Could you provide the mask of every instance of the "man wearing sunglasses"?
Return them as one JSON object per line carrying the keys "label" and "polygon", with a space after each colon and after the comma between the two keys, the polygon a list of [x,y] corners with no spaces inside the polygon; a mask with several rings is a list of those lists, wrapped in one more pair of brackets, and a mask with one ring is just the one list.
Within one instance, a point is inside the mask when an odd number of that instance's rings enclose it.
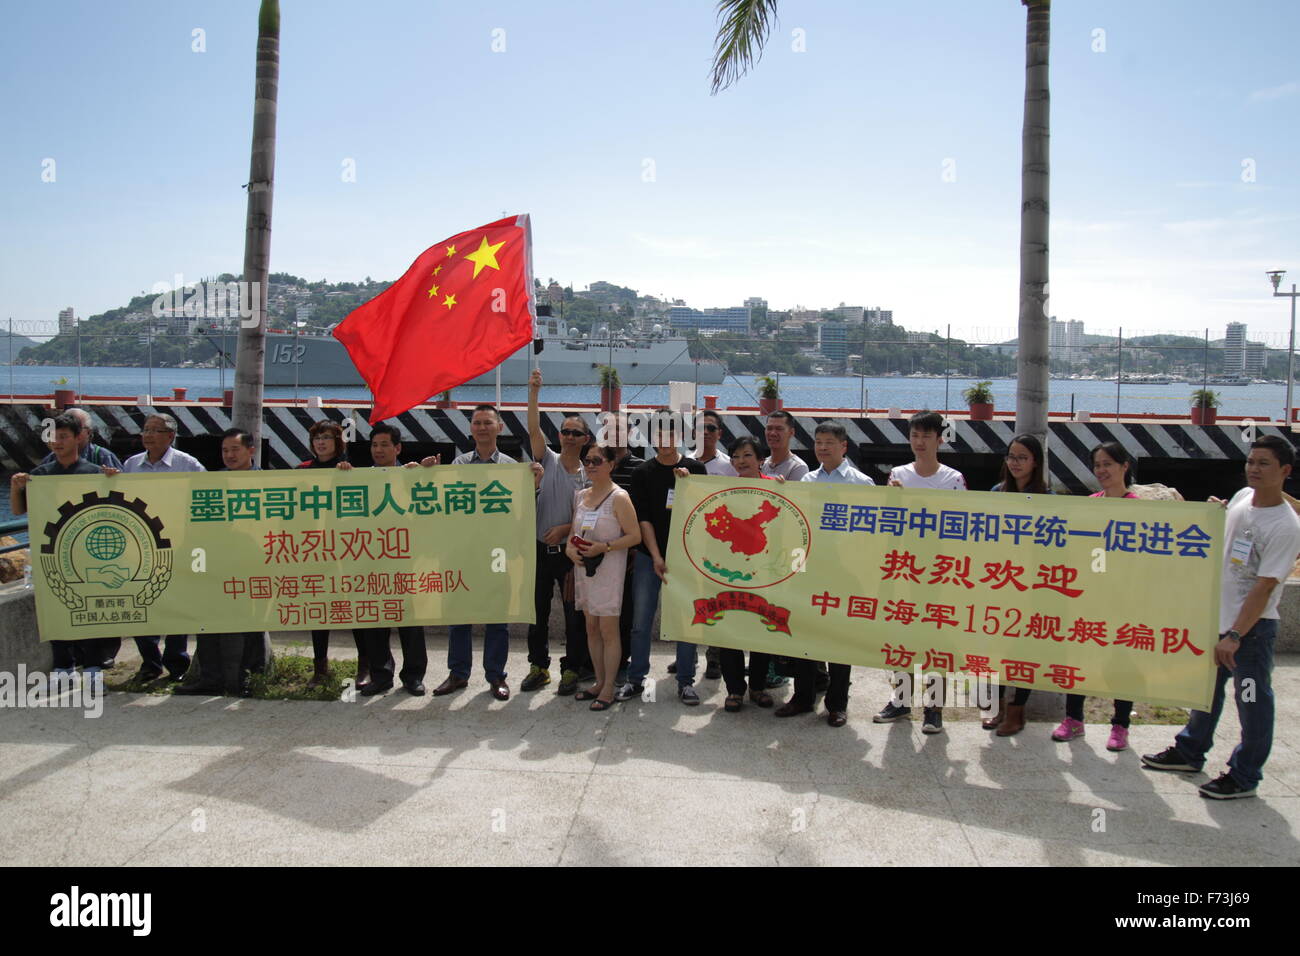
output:
{"label": "man wearing sunglasses", "polygon": [[721,434],[721,419],[717,412],[712,410],[705,410],[701,413],[702,419],[702,451],[696,460],[705,466],[708,474],[732,477],[737,477],[738,473],[732,465],[728,455],[719,451],[718,445]]}
{"label": "man wearing sunglasses", "polygon": [[557,693],[566,696],[573,694],[583,676],[592,669],[583,619],[575,608],[570,581],[574,567],[563,551],[571,530],[575,493],[588,485],[580,455],[590,436],[585,421],[578,415],[566,415],[562,420],[559,436],[560,450],[558,454],[548,446],[541,425],[539,397],[543,381],[540,369],[534,369],[529,380],[528,423],[532,458],[544,468],[537,496],[535,603],[536,623],[529,626],[528,635],[529,672],[521,684],[521,691],[534,691],[550,683],[549,620],[555,587],[559,585],[564,611],[566,646],[560,665],[562,674]]}

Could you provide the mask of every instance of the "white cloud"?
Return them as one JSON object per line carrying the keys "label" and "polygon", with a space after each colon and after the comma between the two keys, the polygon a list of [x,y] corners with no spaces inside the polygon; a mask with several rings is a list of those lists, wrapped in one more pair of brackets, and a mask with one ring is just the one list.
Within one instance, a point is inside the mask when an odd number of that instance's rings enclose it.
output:
{"label": "white cloud", "polygon": [[1266,102],[1293,95],[1300,94],[1300,82],[1292,81],[1277,86],[1260,89],[1251,92],[1248,97],[1248,102]]}

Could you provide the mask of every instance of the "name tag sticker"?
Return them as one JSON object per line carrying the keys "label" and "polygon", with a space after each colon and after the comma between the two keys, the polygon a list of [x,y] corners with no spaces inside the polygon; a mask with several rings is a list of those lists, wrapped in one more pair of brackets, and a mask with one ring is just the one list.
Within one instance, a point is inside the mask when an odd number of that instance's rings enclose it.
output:
{"label": "name tag sticker", "polygon": [[596,525],[598,518],[597,514],[593,512],[584,512],[580,524],[580,529],[584,537],[588,533],[593,531]]}
{"label": "name tag sticker", "polygon": [[1232,540],[1230,551],[1230,563],[1235,566],[1244,566],[1249,559],[1251,548],[1251,540],[1243,536],[1238,536]]}
{"label": "name tag sticker", "polygon": [[672,509],[675,495],[675,488],[671,488],[667,490],[666,505],[665,505],[667,509]]}

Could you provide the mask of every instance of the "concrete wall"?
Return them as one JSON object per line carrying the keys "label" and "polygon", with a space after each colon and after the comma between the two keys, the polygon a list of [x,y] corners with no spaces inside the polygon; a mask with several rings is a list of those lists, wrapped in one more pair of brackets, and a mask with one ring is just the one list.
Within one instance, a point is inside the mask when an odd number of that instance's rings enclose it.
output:
{"label": "concrete wall", "polygon": [[0,586],[0,671],[15,673],[19,664],[25,664],[28,671],[48,672],[52,665],[52,656],[49,644],[40,644],[36,618],[34,592],[18,583]]}

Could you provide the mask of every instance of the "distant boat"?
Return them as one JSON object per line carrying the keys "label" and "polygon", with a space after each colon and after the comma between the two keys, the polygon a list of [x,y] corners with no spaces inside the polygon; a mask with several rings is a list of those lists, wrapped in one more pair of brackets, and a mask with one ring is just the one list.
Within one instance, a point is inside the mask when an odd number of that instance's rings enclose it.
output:
{"label": "distant boat", "polygon": [[1246,376],[1236,375],[1223,375],[1219,376],[1210,377],[1207,384],[1213,386],[1247,386],[1252,384],[1252,380]]}
{"label": "distant boat", "polygon": [[1174,379],[1170,376],[1157,374],[1145,375],[1138,374],[1136,375],[1127,374],[1122,377],[1122,383],[1132,385],[1168,385],[1174,383]]}

